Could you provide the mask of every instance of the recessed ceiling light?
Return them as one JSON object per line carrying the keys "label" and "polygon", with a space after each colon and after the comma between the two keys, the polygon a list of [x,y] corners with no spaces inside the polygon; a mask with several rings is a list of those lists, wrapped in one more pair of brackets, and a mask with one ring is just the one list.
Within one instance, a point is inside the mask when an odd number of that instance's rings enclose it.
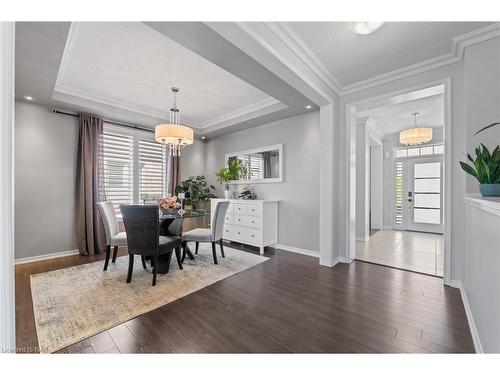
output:
{"label": "recessed ceiling light", "polygon": [[30,96],[24,96],[24,100],[25,99],[29,101],[35,100],[34,99],[34,98]]}
{"label": "recessed ceiling light", "polygon": [[306,105],[305,108],[307,109],[311,109],[312,107],[312,105]]}
{"label": "recessed ceiling light", "polygon": [[385,22],[351,22],[351,31],[356,34],[361,35],[367,35],[372,33],[379,29],[383,24]]}
{"label": "recessed ceiling light", "polygon": [[204,136],[202,136],[201,139],[204,140],[207,138]]}

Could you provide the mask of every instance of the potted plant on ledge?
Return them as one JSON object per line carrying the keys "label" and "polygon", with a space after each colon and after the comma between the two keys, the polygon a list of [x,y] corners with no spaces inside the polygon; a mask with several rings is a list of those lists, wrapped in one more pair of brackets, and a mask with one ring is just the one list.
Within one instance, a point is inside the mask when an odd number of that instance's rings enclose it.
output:
{"label": "potted plant on ledge", "polygon": [[[484,144],[482,144],[474,150],[476,156],[475,160],[470,154],[467,154],[467,158],[472,164],[471,166],[465,162],[459,162],[463,170],[477,179],[479,183],[479,187],[482,197],[500,197],[500,146],[496,146],[492,154]],[[500,124],[497,122],[483,128],[474,134],[475,135],[487,129]]]}
{"label": "potted plant on ledge", "polygon": [[236,180],[241,180],[247,178],[247,169],[246,165],[242,160],[235,158],[229,158],[227,167],[220,169],[216,174],[217,182],[224,186],[225,199],[233,199],[233,193],[231,190],[230,182]]}

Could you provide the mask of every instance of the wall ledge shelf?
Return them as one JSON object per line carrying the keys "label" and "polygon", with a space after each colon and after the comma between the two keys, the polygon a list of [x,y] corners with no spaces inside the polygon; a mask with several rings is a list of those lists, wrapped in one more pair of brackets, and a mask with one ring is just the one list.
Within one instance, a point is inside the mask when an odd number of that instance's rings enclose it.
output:
{"label": "wall ledge shelf", "polygon": [[500,197],[495,197],[485,198],[478,194],[468,194],[463,197],[465,204],[476,207],[482,210],[498,216],[500,216]]}

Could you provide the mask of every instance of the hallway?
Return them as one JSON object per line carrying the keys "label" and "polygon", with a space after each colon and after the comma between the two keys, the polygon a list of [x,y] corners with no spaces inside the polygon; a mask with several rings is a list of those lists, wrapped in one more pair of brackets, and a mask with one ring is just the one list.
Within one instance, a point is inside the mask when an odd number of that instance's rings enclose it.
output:
{"label": "hallway", "polygon": [[380,230],[373,234],[368,241],[356,241],[356,259],[379,264],[428,274],[443,277],[443,236],[440,234],[404,231],[388,230]]}

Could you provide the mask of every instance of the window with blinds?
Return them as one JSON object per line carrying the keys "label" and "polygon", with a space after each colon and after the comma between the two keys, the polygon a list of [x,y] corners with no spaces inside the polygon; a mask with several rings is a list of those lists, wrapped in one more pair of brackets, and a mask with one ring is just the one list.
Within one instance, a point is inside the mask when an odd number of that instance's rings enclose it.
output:
{"label": "window with blinds", "polygon": [[252,155],[237,156],[239,160],[243,161],[247,168],[247,178],[251,180],[256,179],[262,179],[264,174],[264,170],[263,159],[262,154],[256,154]]}
{"label": "window with blinds", "polygon": [[138,131],[124,130],[115,126],[105,123],[103,134],[103,157],[105,200],[112,200],[118,213],[120,204],[133,204],[156,203],[158,199],[166,196],[166,169],[167,157],[164,146],[154,141],[149,133]]}
{"label": "window with blinds", "polygon": [[153,203],[165,196],[166,184],[166,157],[165,146],[155,142],[143,140],[139,140],[139,198],[142,203]]}
{"label": "window with blinds", "polygon": [[103,158],[104,178],[105,200],[112,200],[117,210],[120,204],[133,203],[133,137],[129,135],[124,135],[104,127],[103,138]]}

